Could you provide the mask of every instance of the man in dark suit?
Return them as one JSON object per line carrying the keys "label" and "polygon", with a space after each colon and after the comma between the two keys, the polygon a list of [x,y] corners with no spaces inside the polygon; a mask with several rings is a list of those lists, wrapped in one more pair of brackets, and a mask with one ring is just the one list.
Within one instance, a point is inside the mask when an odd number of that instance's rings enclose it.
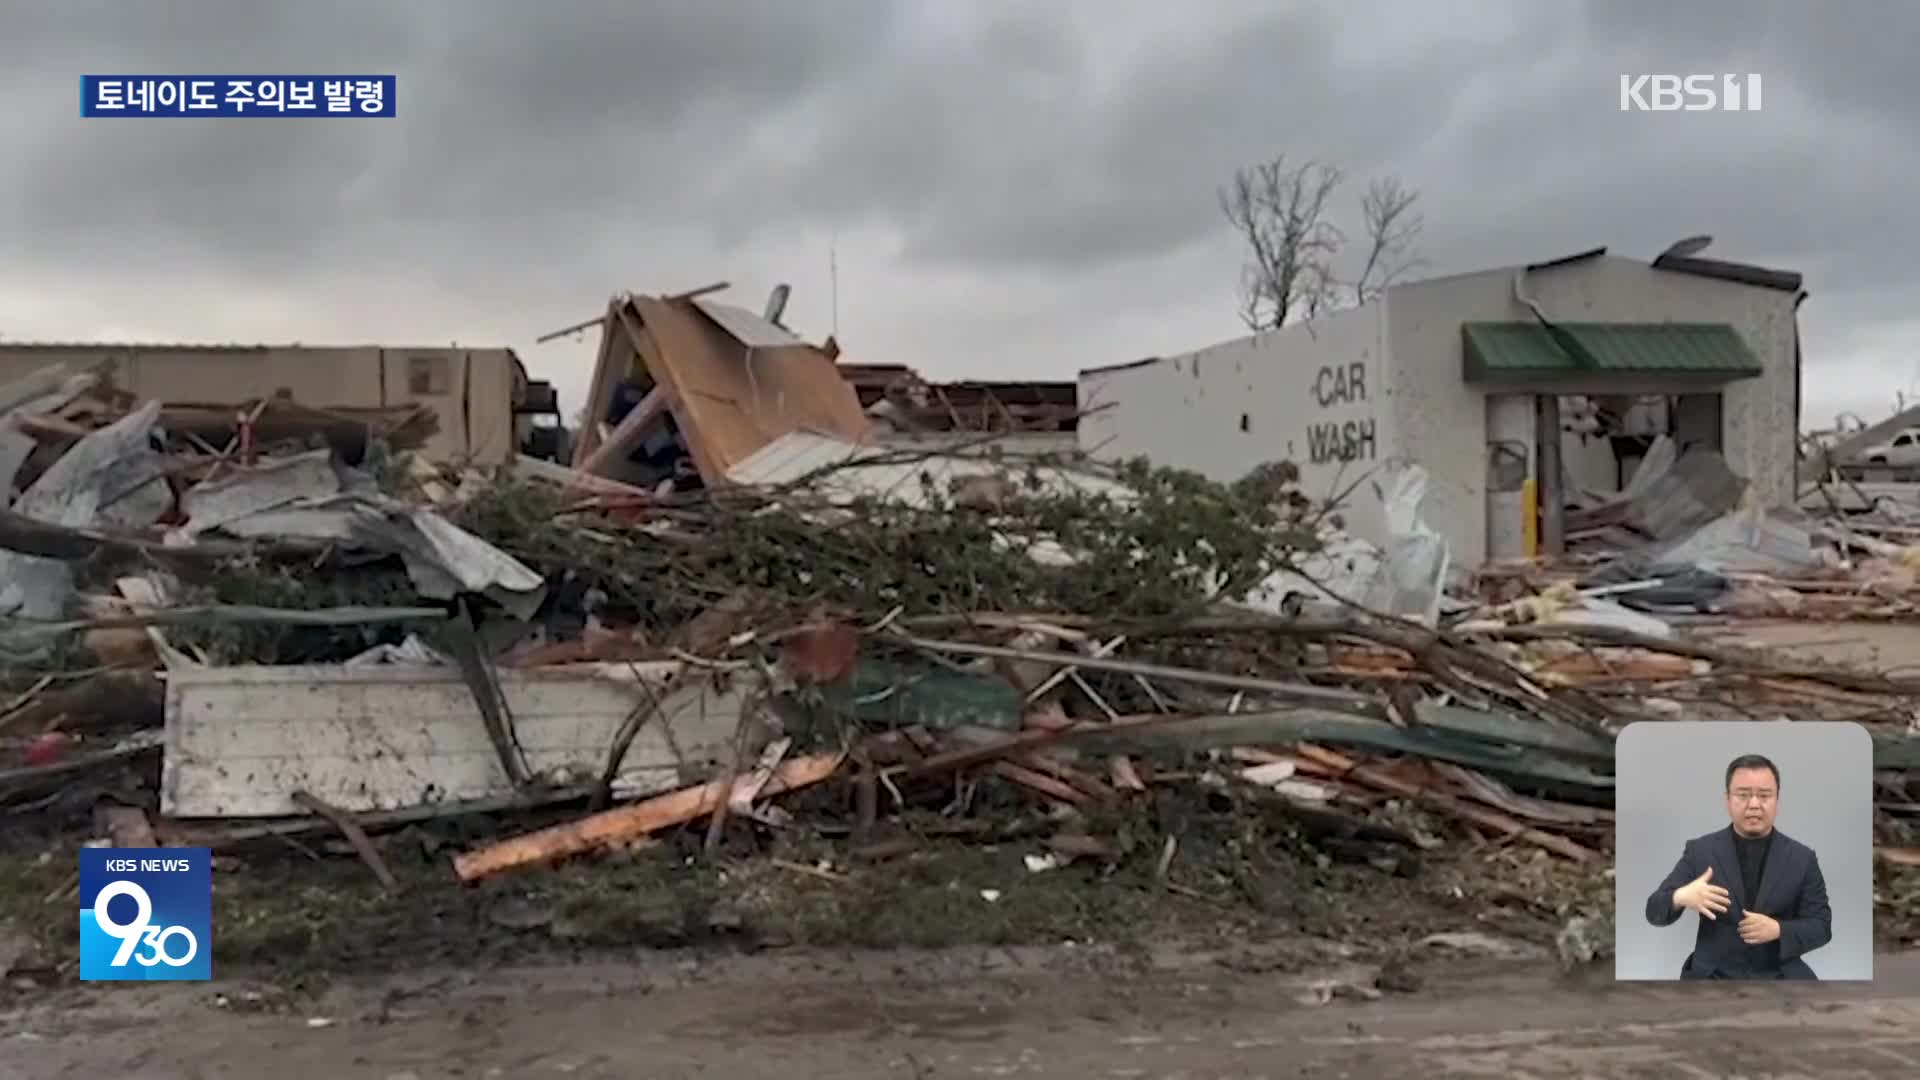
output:
{"label": "man in dark suit", "polygon": [[1687,841],[1678,863],[1647,899],[1646,916],[1654,926],[1669,926],[1689,910],[1699,915],[1695,946],[1679,972],[1682,979],[1818,979],[1802,956],[1831,941],[1831,914],[1825,882],[1814,851],[1774,829],[1781,789],[1779,770],[1769,759],[1758,755],[1743,755],[1727,766],[1725,786],[1730,827]]}

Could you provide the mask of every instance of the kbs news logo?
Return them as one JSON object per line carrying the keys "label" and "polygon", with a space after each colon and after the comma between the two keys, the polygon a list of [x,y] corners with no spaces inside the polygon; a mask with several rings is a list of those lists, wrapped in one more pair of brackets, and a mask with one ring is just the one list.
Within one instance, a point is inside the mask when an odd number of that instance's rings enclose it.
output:
{"label": "kbs news logo", "polygon": [[211,863],[209,848],[151,849],[88,848],[80,851],[80,979],[85,980],[205,980],[211,978]]}
{"label": "kbs news logo", "polygon": [[1760,111],[1762,107],[1762,77],[1758,74],[1623,75],[1619,76],[1619,111]]}

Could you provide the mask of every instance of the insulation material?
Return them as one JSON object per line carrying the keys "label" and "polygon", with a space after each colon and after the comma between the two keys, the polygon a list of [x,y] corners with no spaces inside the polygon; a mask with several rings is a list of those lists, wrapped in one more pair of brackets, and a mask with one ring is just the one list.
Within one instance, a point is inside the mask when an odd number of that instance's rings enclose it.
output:
{"label": "insulation material", "polygon": [[1419,465],[1409,465],[1395,474],[1384,505],[1388,536],[1374,589],[1375,609],[1388,614],[1415,619],[1428,626],[1436,625],[1452,554],[1447,540],[1426,522],[1421,513],[1427,490],[1427,471]]}

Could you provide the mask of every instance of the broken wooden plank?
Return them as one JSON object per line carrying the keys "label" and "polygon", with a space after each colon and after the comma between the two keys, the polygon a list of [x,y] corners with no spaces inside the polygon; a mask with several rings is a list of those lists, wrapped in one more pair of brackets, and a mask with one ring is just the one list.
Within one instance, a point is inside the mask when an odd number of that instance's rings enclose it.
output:
{"label": "broken wooden plank", "polygon": [[[514,788],[493,750],[468,686],[452,667],[318,665],[198,668],[169,672],[166,691],[167,747],[162,779],[162,813],[179,818],[296,816],[303,812],[291,796],[300,789],[354,814],[501,796]],[[683,784],[683,769],[707,770],[719,761],[738,720],[739,692],[716,692],[709,680],[673,663],[598,664],[500,673],[501,688],[515,719],[517,737],[533,773],[549,784],[585,783],[603,770],[614,736],[647,689],[661,695],[663,707],[636,737],[615,784],[617,793],[642,796]]]}
{"label": "broken wooden plank", "polygon": [[1920,848],[1899,848],[1883,846],[1876,846],[1875,856],[1887,864],[1896,866],[1920,868]]}
{"label": "broken wooden plank", "polygon": [[574,489],[591,494],[626,497],[642,500],[651,499],[651,490],[618,481],[581,472],[567,466],[529,457],[517,457],[510,469],[517,479],[554,485],[566,490]]}
{"label": "broken wooden plank", "polygon": [[1400,779],[1377,767],[1355,762],[1331,751],[1304,743],[1295,750],[1299,755],[1338,770],[1340,775],[1393,794],[1427,804],[1461,819],[1506,835],[1519,838],[1578,862],[1589,862],[1600,858],[1597,853],[1563,837],[1527,826],[1509,816],[1446,794],[1428,790]]}
{"label": "broken wooden plank", "polygon": [[[518,836],[454,857],[454,869],[460,880],[468,882],[523,866],[539,864],[617,844],[698,819],[713,812],[731,796],[734,785],[713,781],[660,795],[632,805],[613,809],[568,823]],[[819,783],[835,773],[845,757],[837,753],[796,758],[781,765],[762,793],[769,796]]]}
{"label": "broken wooden plank", "polygon": [[1069,784],[1005,759],[993,763],[990,769],[995,775],[1055,801],[1078,807],[1087,806],[1094,800]]}
{"label": "broken wooden plank", "polygon": [[1613,812],[1600,808],[1570,804],[1524,796],[1512,791],[1497,781],[1473,771],[1443,762],[1427,762],[1428,767],[1438,775],[1454,780],[1474,800],[1502,811],[1520,819],[1547,825],[1610,825],[1614,819]]}
{"label": "broken wooden plank", "polygon": [[1103,779],[1073,767],[1045,753],[1030,751],[1008,759],[1014,764],[1051,777],[1069,785],[1095,800],[1111,802],[1118,798],[1118,791]]}
{"label": "broken wooden plank", "polygon": [[728,804],[733,811],[744,815],[751,811],[752,805],[771,781],[777,768],[793,745],[792,737],[782,737],[769,744],[762,752],[754,770],[735,785]]}
{"label": "broken wooden plank", "polygon": [[304,791],[295,791],[291,797],[295,804],[326,820],[339,830],[388,892],[399,892],[399,883],[366,833],[350,814],[319,799]]}
{"label": "broken wooden plank", "polygon": [[1132,792],[1143,792],[1148,789],[1130,758],[1124,755],[1114,755],[1109,761],[1110,778],[1114,786],[1121,790]]}
{"label": "broken wooden plank", "polygon": [[577,477],[599,477],[607,468],[624,460],[645,438],[654,424],[665,419],[672,411],[672,395],[666,386],[656,384],[593,451],[576,468]]}

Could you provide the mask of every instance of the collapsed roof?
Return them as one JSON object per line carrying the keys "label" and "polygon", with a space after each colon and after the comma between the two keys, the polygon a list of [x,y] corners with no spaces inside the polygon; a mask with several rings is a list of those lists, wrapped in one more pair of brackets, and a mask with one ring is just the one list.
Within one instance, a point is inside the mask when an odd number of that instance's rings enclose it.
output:
{"label": "collapsed roof", "polygon": [[597,475],[614,476],[636,451],[678,460],[681,448],[706,486],[725,484],[728,470],[782,435],[805,429],[858,442],[865,439],[870,428],[853,388],[843,379],[829,354],[754,313],[687,294],[658,297],[624,294],[612,298],[602,322],[601,342],[588,400],[587,419],[574,450],[574,468]]}
{"label": "collapsed roof", "polygon": [[1077,385],[1072,382],[930,382],[905,365],[837,363],[838,345],[814,346],[764,315],[708,299],[706,289],[670,296],[618,295],[601,320],[601,342],[588,398],[586,420],[576,442],[571,464],[580,472],[636,484],[697,475],[701,487],[726,483],[734,467],[787,434],[804,431],[857,444],[870,442],[877,429],[909,433],[1073,433],[1077,419]]}

